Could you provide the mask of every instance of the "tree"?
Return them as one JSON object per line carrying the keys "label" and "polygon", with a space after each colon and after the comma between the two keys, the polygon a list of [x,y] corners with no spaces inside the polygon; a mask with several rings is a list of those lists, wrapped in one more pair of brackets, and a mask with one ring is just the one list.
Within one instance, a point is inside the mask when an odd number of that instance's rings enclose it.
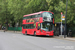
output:
{"label": "tree", "polygon": [[[29,14],[32,13],[42,11],[52,11],[54,14],[55,18],[55,22],[60,22],[61,18],[61,14],[59,13],[63,12],[64,15],[66,12],[66,0],[0,0],[0,24],[5,24],[7,22],[12,24],[13,25],[15,23],[17,23],[17,20],[21,26],[22,25],[22,21],[23,15]],[[67,23],[69,26],[73,26],[74,28],[75,22],[75,13],[74,15],[75,11],[75,0],[68,0],[67,14]]]}
{"label": "tree", "polygon": [[1,1],[0,6],[1,6],[0,9],[0,23],[1,25],[5,25],[7,30],[8,27],[8,23],[10,23],[11,22],[12,14],[10,14],[10,11],[8,9],[8,4],[7,0],[0,0]]}
{"label": "tree", "polygon": [[42,11],[47,11],[48,7],[48,5],[46,1],[47,0],[31,0],[27,6],[27,8],[26,6],[27,10],[31,11],[27,13],[30,13]]}
{"label": "tree", "polygon": [[15,24],[18,20],[20,24],[21,23],[22,23],[23,14],[24,16],[27,12],[26,11],[26,7],[30,0],[8,0],[8,8],[10,12],[10,14],[13,14],[14,18],[14,20]]}

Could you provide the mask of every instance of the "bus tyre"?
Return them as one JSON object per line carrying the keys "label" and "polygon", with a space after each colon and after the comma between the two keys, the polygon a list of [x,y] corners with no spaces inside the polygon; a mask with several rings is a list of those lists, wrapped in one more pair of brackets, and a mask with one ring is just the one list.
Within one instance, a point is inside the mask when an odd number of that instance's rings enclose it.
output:
{"label": "bus tyre", "polygon": [[36,36],[36,32],[34,32],[34,36]]}
{"label": "bus tyre", "polygon": [[27,35],[27,31],[25,31],[25,35]]}

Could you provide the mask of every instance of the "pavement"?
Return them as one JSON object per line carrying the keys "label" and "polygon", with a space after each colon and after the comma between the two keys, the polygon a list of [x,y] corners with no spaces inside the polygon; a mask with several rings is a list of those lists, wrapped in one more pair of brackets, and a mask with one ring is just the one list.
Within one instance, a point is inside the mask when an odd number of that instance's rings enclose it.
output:
{"label": "pavement", "polygon": [[63,35],[63,37],[55,36],[54,37],[56,38],[66,40],[75,41],[75,37],[67,37],[65,39]]}
{"label": "pavement", "polygon": [[[67,35],[65,39],[64,36],[65,35],[61,36],[54,36],[54,38],[63,39],[64,40],[68,40],[75,41],[75,37],[67,37]],[[9,32],[19,33],[23,34],[22,33],[21,31],[11,31],[10,32],[9,30],[5,32]],[[0,30],[2,32],[5,30]]]}
{"label": "pavement", "polygon": [[[16,31],[8,30],[4,32],[8,32],[19,33],[23,33],[20,31]],[[5,30],[0,30],[2,32]]]}

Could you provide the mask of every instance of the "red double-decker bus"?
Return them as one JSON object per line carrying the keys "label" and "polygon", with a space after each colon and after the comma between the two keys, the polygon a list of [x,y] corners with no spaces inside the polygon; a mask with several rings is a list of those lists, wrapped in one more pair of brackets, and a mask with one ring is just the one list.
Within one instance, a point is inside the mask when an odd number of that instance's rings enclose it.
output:
{"label": "red double-decker bus", "polygon": [[55,13],[48,11],[42,11],[40,12],[34,13],[26,15],[23,16],[22,30],[23,35],[24,34],[37,35],[42,35],[53,36],[54,34],[54,15],[53,14]]}

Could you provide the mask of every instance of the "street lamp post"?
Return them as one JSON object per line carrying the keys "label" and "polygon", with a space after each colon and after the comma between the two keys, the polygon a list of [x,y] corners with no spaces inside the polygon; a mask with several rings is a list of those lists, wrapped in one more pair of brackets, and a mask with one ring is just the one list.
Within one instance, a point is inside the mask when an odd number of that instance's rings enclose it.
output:
{"label": "street lamp post", "polygon": [[67,19],[67,8],[68,0],[66,0],[66,9],[65,20],[65,29],[64,38],[66,38],[66,36],[65,36],[67,32],[67,25],[66,27]]}

